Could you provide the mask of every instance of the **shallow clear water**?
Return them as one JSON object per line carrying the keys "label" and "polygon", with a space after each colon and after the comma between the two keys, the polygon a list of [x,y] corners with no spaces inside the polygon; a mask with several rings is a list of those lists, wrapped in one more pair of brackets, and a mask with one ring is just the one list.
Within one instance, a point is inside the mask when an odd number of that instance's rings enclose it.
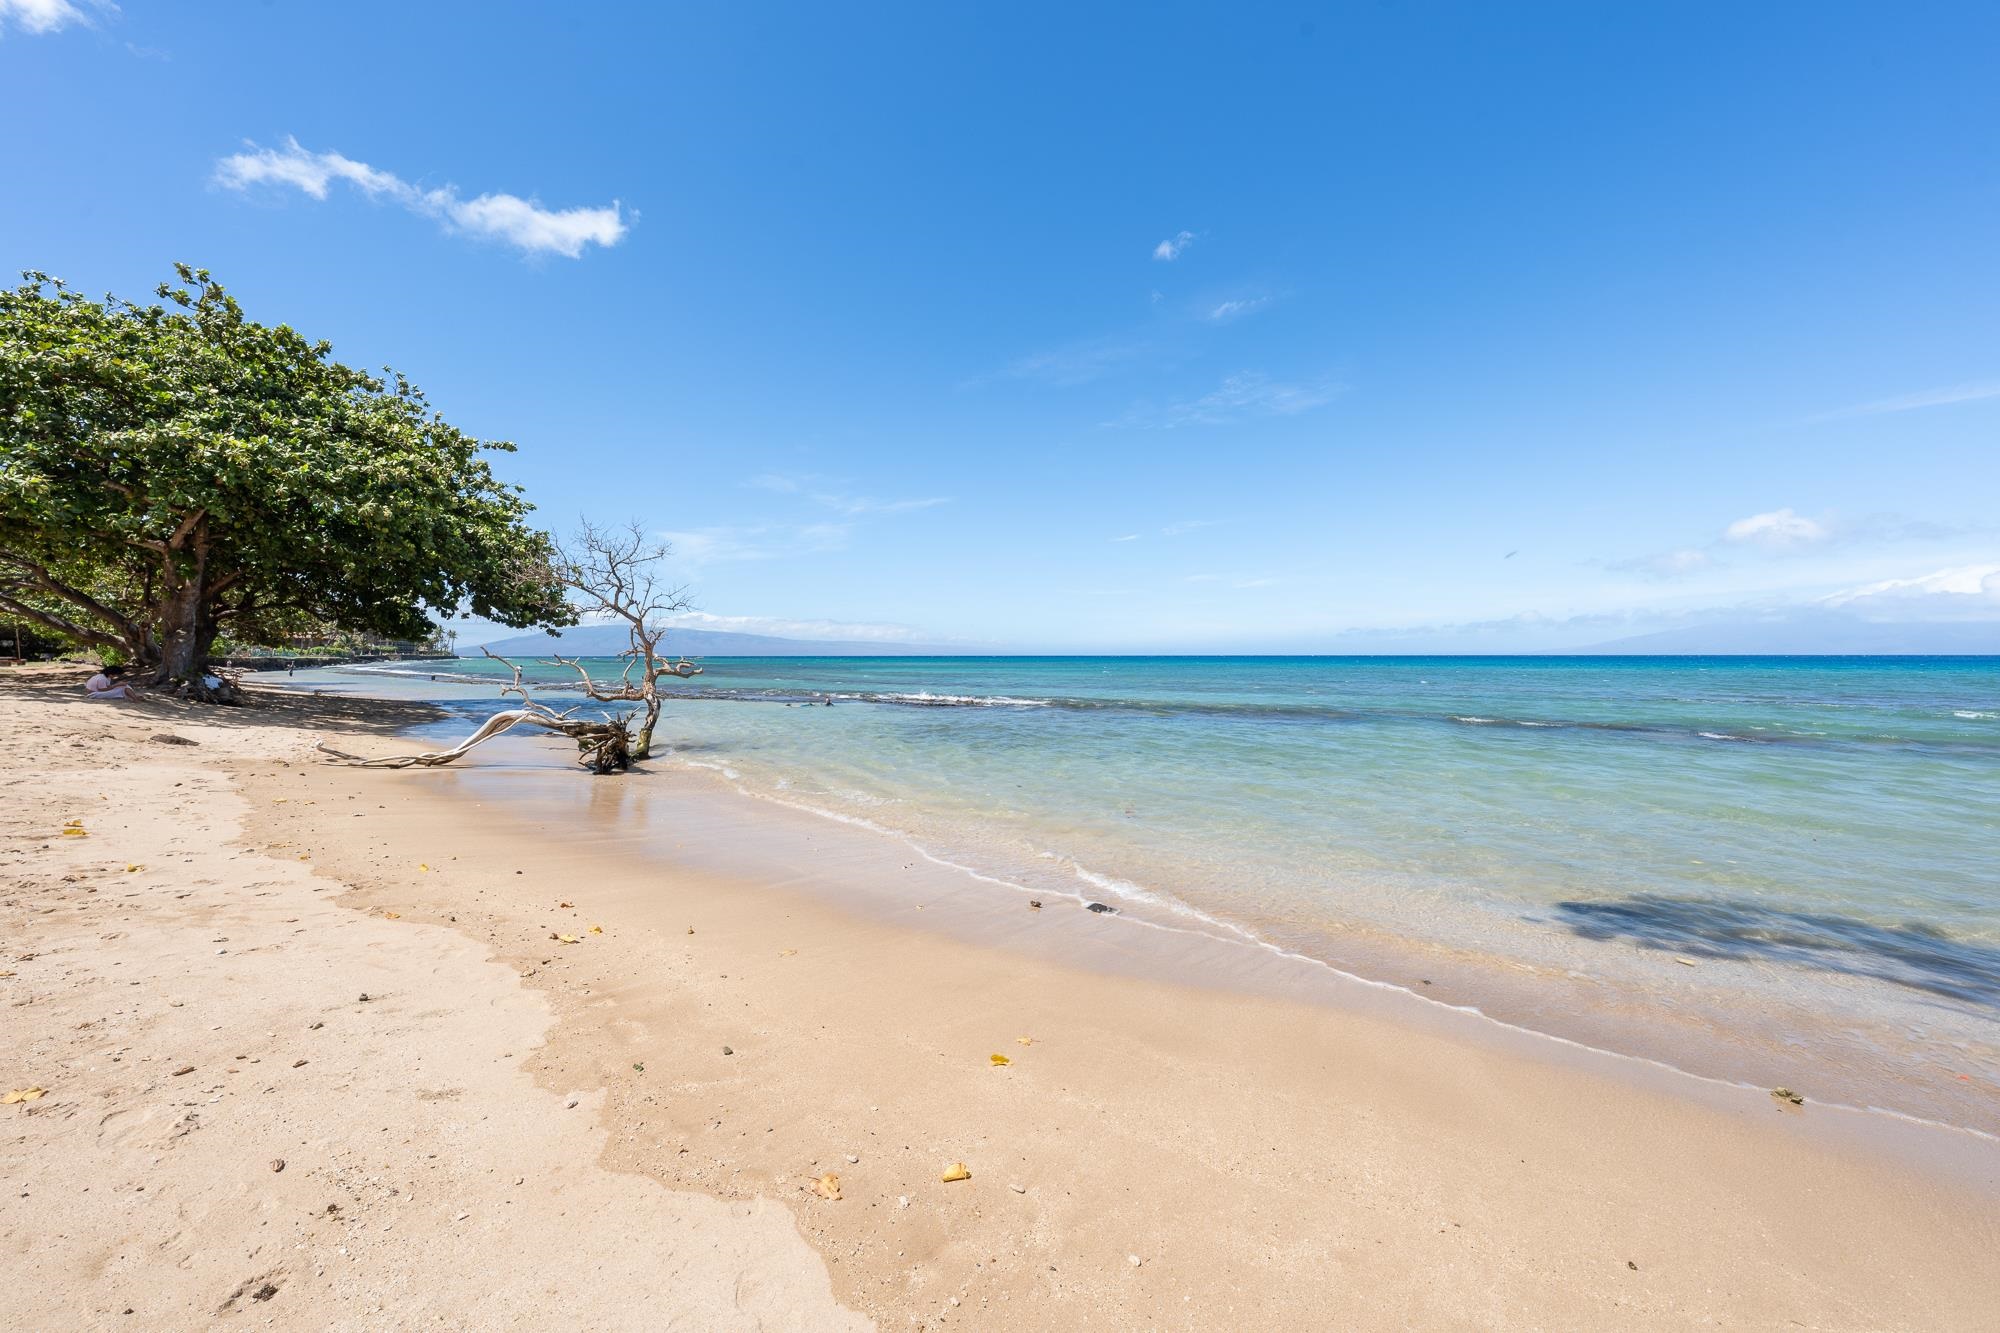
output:
{"label": "shallow clear water", "polygon": [[[1396,939],[1577,976],[1641,978],[1657,962],[1750,964],[1703,974],[1717,996],[1735,986],[1797,1011],[1837,1015],[1853,1041],[1883,1042],[1868,1023],[1991,1077],[1990,1049],[2000,1011],[2000,659],[716,658],[669,703],[659,737],[678,762],[716,767],[748,789],[907,834],[938,854],[1039,889],[1246,930],[1284,947],[1349,963],[1368,952],[1361,939]],[[496,663],[467,659],[441,668],[469,685],[501,673]],[[575,678],[565,669],[533,667],[530,675],[558,686]]]}

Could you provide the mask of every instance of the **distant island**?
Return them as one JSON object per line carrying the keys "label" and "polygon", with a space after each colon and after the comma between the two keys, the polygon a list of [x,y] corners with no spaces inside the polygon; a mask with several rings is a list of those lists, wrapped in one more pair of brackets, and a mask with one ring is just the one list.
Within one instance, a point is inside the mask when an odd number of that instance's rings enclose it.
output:
{"label": "distant island", "polygon": [[[946,647],[872,641],[814,641],[717,630],[677,629],[670,632],[664,646],[669,652],[692,656],[805,657],[950,656],[964,652]],[[538,656],[560,653],[569,656],[616,656],[630,648],[630,633],[624,624],[578,625],[555,632],[542,632],[514,636],[484,645],[496,654]]]}

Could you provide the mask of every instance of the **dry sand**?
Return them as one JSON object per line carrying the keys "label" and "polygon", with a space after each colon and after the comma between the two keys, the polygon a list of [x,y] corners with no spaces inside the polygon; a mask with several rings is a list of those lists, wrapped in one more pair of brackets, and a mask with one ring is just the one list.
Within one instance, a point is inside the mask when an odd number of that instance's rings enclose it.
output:
{"label": "dry sand", "polygon": [[[0,1110],[0,1246],[20,1327],[196,1328],[241,1319],[278,1327],[903,1328],[1991,1328],[2000,1325],[2000,1145],[1776,1103],[1760,1092],[1628,1076],[1604,1062],[1351,1010],[1107,974],[839,908],[790,886],[695,871],[468,794],[451,774],[344,770],[314,760],[311,740],[388,753],[411,708],[293,697],[245,711],[83,703],[44,673],[0,671],[0,743],[19,761],[1,784],[0,1085],[48,1093]],[[592,802],[673,799],[680,774],[585,782]],[[839,1176],[838,1201],[808,1189],[824,1173]]]}

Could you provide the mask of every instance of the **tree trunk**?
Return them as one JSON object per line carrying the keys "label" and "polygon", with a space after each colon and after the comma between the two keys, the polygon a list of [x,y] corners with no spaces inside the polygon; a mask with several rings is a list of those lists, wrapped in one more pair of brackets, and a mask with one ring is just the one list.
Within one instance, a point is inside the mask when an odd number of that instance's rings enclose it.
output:
{"label": "tree trunk", "polygon": [[200,628],[200,589],[198,579],[190,579],[177,586],[160,608],[159,627],[159,660],[154,669],[153,683],[157,685],[198,683],[207,666]]}
{"label": "tree trunk", "polygon": [[652,737],[661,709],[661,701],[656,693],[649,690],[644,700],[645,709],[644,718],[630,752],[631,759],[643,761],[649,758]]}

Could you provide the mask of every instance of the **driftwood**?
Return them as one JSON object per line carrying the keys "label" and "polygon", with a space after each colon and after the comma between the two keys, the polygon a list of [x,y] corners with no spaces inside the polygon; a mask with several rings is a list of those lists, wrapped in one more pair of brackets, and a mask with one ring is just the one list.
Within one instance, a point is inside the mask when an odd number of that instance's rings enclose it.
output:
{"label": "driftwood", "polygon": [[599,527],[586,520],[571,541],[558,544],[554,569],[558,578],[578,597],[585,612],[602,614],[624,622],[630,634],[623,670],[616,684],[595,680],[579,659],[556,656],[553,661],[577,671],[584,695],[597,702],[624,702],[640,705],[632,754],[639,760],[648,758],[663,699],[657,686],[665,677],[691,678],[703,669],[684,657],[672,658],[662,650],[668,630],[663,618],[691,608],[686,587],[665,585],[656,572],[670,554],[670,547],[651,541],[644,526],[635,520],[621,529]]}
{"label": "driftwood", "polygon": [[357,767],[382,768],[439,767],[452,763],[483,742],[520,725],[539,727],[577,741],[580,764],[600,775],[630,768],[632,741],[628,716],[589,721],[570,717],[574,709],[559,712],[531,699],[517,665],[488,651],[487,655],[510,667],[514,673],[513,684],[502,687],[501,695],[520,695],[522,706],[494,714],[469,737],[448,750],[372,758],[350,755],[320,742],[314,748],[340,761]]}

